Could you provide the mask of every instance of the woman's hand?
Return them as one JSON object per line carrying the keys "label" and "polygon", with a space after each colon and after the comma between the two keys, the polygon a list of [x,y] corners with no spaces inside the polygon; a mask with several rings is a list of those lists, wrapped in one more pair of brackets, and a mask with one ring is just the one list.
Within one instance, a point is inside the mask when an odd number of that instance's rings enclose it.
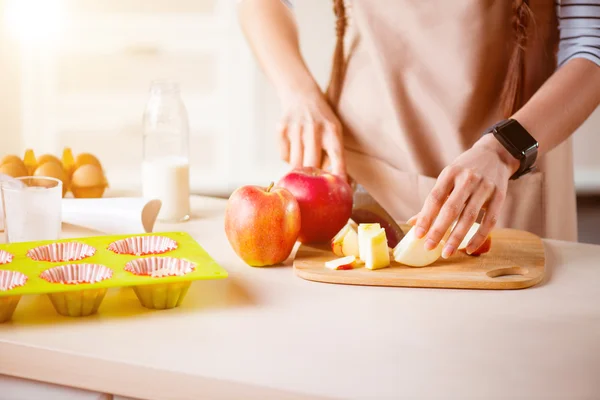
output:
{"label": "woman's hand", "polygon": [[411,219],[410,223],[415,223],[415,233],[418,238],[427,237],[425,246],[429,251],[438,245],[454,222],[458,219],[457,224],[448,238],[443,250],[442,257],[447,258],[454,254],[468,231],[479,215],[481,210],[485,210],[485,215],[477,232],[467,246],[467,253],[472,253],[481,246],[495,225],[504,202],[509,178],[519,169],[519,163],[497,140],[493,135],[489,134],[483,137],[471,148],[458,157],[454,162],[443,170],[419,214]]}
{"label": "woman's hand", "polygon": [[296,93],[282,97],[283,115],[278,131],[280,143],[281,158],[295,168],[305,166],[321,168],[323,161],[323,150],[328,156],[332,171],[336,175],[346,178],[345,162],[343,156],[342,131],[341,124],[322,93],[316,89],[307,94]]}

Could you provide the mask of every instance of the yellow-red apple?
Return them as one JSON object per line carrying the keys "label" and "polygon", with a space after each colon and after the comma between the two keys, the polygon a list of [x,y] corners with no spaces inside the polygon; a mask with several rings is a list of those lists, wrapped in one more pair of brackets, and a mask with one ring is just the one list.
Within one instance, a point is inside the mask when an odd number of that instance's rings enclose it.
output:
{"label": "yellow-red apple", "polygon": [[301,223],[300,208],[296,198],[287,190],[280,187],[274,187],[272,183],[268,188],[251,185],[240,187],[232,193],[228,201],[225,214],[225,231],[229,242],[236,254],[250,266],[260,267],[279,264],[287,259],[291,253],[299,235]]}
{"label": "yellow-red apple", "polygon": [[296,198],[299,204],[301,212],[301,230],[298,240],[303,243],[328,243],[348,222],[352,213],[353,195],[350,185],[341,177],[313,167],[306,167],[293,170],[287,174],[279,181],[278,186],[288,189]]}

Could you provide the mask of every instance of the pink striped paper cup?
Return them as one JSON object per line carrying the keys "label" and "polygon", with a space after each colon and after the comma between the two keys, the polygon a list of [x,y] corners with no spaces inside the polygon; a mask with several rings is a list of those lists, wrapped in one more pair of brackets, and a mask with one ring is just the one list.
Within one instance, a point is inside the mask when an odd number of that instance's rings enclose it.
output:
{"label": "pink striped paper cup", "polygon": [[132,273],[138,275],[157,277],[174,276],[182,276],[193,271],[196,265],[188,261],[176,258],[166,257],[149,257],[132,260],[125,265],[124,270]]}
{"label": "pink striped paper cup", "polygon": [[124,254],[140,256],[152,254],[161,254],[177,249],[177,242],[170,238],[162,236],[137,236],[115,241],[108,246],[108,250],[118,254]]}
{"label": "pink striped paper cup", "polygon": [[48,269],[41,273],[40,277],[51,283],[72,284],[95,283],[111,278],[113,273],[112,270],[103,265],[97,264],[89,264],[84,263],[80,264],[69,264]]}
{"label": "pink striped paper cup", "polygon": [[28,251],[27,256],[31,259],[36,261],[59,262],[78,261],[92,256],[96,253],[96,248],[80,242],[67,242],[65,243],[55,243],[34,248]]}
{"label": "pink striped paper cup", "polygon": [[13,259],[13,255],[10,253],[4,250],[0,250],[0,265],[5,264],[11,263]]}

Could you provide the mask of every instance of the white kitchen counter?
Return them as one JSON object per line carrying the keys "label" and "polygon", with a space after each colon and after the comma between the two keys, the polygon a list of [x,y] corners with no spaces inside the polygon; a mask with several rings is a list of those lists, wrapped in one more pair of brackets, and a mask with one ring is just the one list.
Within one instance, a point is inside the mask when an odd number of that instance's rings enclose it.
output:
{"label": "white kitchen counter", "polygon": [[[194,282],[181,308],[155,312],[142,308],[131,289],[110,291],[96,316],[79,319],[58,316],[45,296],[23,297],[11,323],[0,324],[0,374],[47,382],[94,391],[148,399],[293,399],[316,398],[370,399],[426,398],[453,399],[491,399],[524,398],[583,399],[600,398],[600,246],[546,240],[548,279],[534,288],[516,291],[480,291],[341,286],[310,282],[296,277],[290,266],[258,269],[244,265],[228,246],[223,229],[224,200],[194,198],[195,219],[182,225],[159,225],[156,231],[183,230],[189,231],[230,274],[227,280]],[[67,228],[66,236],[80,236],[83,232]]]}

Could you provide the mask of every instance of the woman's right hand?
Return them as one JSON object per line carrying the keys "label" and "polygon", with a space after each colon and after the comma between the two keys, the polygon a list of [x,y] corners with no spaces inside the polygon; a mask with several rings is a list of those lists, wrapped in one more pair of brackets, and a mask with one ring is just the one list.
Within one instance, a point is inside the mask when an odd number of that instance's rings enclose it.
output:
{"label": "woman's right hand", "polygon": [[346,179],[346,170],[343,152],[342,126],[339,120],[321,92],[315,90],[308,94],[295,93],[282,98],[283,115],[278,129],[281,154],[281,158],[295,168],[306,166],[321,168],[323,163],[323,152],[328,156],[332,172]]}

